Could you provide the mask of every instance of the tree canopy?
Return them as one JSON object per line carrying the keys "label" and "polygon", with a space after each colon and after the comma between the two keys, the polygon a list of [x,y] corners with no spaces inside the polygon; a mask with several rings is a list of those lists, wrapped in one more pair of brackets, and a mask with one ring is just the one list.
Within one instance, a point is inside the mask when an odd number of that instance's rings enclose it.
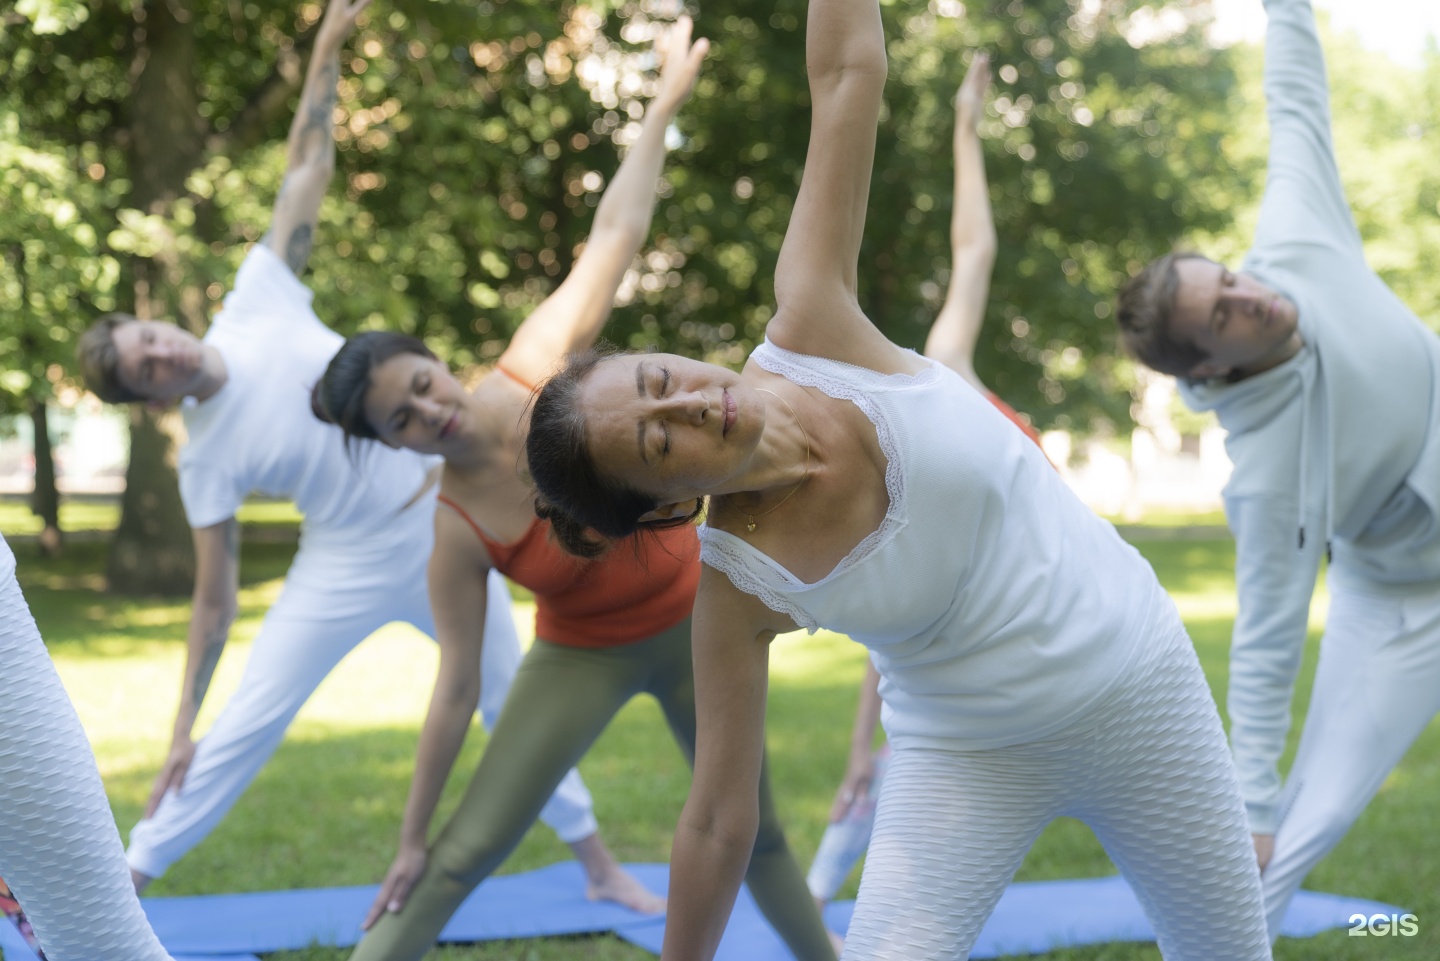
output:
{"label": "tree canopy", "polygon": [[[890,71],[860,271],[862,305],[896,342],[919,347],[948,284],[952,98],[974,48],[990,50],[996,87],[982,127],[1000,248],[977,367],[984,380],[1043,427],[1127,426],[1134,371],[1116,352],[1110,298],[1129,272],[1184,237],[1213,255],[1233,260],[1247,245],[1264,172],[1265,127],[1256,48],[1214,49],[1185,5],[1152,7],[1134,0],[886,0]],[[199,332],[220,303],[247,248],[265,232],[284,166],[283,143],[323,5],[276,0],[202,4],[187,0],[20,0],[0,18],[0,344],[0,404],[21,410],[73,375],[73,338],[102,310],[171,317]],[[380,326],[415,333],[456,366],[492,361],[522,318],[566,273],[654,82],[647,42],[679,9],[668,0],[552,4],[529,0],[376,0],[345,52],[336,114],[338,161],[307,276],[319,315],[343,333]],[[671,132],[672,150],[652,238],[622,290],[609,339],[738,364],[762,335],[773,304],[772,275],[809,139],[802,0],[712,0],[691,10],[714,46],[694,95]],[[1374,266],[1425,317],[1440,308],[1440,175],[1435,170],[1440,56],[1415,69],[1378,60],[1346,39],[1329,41],[1338,154]],[[153,444],[154,470],[129,484],[165,484],[165,443]]]}

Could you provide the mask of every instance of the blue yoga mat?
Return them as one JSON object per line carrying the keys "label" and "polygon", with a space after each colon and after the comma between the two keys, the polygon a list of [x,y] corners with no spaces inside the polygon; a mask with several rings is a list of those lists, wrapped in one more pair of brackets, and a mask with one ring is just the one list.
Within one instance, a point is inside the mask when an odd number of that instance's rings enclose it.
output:
{"label": "blue yoga mat", "polygon": [[[142,901],[159,937],[178,961],[249,961],[254,954],[303,948],[311,944],[349,946],[359,939],[358,923],[378,890],[376,886],[171,898],[149,898]],[[657,954],[663,939],[664,917],[641,915],[612,904],[585,900],[583,872],[575,862],[564,862],[531,872],[493,877],[485,881],[462,906],[443,933],[442,941],[461,942],[607,932]],[[986,958],[1104,942],[1153,940],[1153,932],[1130,888],[1120,877],[1012,884],[1005,892],[976,944],[972,957]],[[1350,915],[1404,913],[1402,909],[1375,902],[1303,891],[1293,901],[1281,931],[1291,937],[1306,937],[1330,928],[1346,927]],[[791,956],[758,911],[748,893],[742,890],[719,950],[716,961],[788,961]],[[644,885],[658,893],[668,889],[668,866],[659,864],[629,865]],[[854,902],[832,903],[826,921],[841,933],[847,927]],[[12,961],[9,943],[0,939],[7,961]],[[31,961],[17,952],[13,961]]]}

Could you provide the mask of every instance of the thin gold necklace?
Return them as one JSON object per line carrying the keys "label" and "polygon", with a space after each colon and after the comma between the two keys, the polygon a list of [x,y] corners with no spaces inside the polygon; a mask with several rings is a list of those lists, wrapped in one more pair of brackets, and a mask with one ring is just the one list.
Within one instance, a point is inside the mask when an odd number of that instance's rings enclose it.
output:
{"label": "thin gold necklace", "polygon": [[775,505],[757,514],[752,514],[739,507],[730,495],[726,495],[726,500],[747,518],[746,531],[752,534],[756,529],[756,520],[774,511],[784,504],[807,480],[810,461],[810,445],[808,434],[793,407],[781,396],[773,391],[763,388],[754,388],[758,391],[766,393],[777,398],[785,405],[800,429],[806,445],[805,468],[801,478]]}

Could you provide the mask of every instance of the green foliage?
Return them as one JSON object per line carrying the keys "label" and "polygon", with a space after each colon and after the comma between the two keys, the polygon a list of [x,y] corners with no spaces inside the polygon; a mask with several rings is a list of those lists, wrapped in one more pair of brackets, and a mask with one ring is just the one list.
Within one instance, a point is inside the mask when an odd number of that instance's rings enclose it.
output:
{"label": "green foliage", "polygon": [[[919,345],[948,282],[951,98],[972,47],[994,51],[998,94],[984,128],[1002,244],[979,370],[997,389],[1046,425],[1127,419],[1127,400],[1117,396],[1107,304],[1118,278],[1190,225],[1220,227],[1225,199],[1246,187],[1217,156],[1234,92],[1228,56],[1208,49],[1196,29],[1136,48],[1118,32],[1135,3],[1078,7],[1065,0],[1026,3],[905,0],[885,6],[892,76],[876,164],[871,214],[861,267],[863,303],[887,332],[901,343]],[[385,325],[419,334],[458,365],[493,360],[516,325],[567,271],[651,82],[640,71],[657,15],[653,0],[560,8],[534,0],[400,1],[368,10],[347,54],[339,105],[338,170],[308,278],[321,316],[343,331]],[[34,326],[69,331],[114,300],[115,257],[133,254],[159,262],[170,307],[193,319],[215,309],[247,245],[263,235],[283,168],[283,140],[321,4],[259,0],[202,7],[176,26],[194,47],[190,72],[206,153],[172,198],[142,211],[125,209],[136,172],[127,168],[138,35],[159,49],[157,13],[132,2],[29,0],[27,19],[8,21],[0,39],[7,103],[29,148],[39,144],[65,168],[56,188],[94,237],[73,259],[107,265],[71,282],[40,284],[51,301]],[[612,339],[738,363],[761,336],[772,309],[772,274],[808,143],[808,98],[803,67],[804,3],[781,0],[762,11],[734,0],[715,0],[698,10],[698,32],[714,40],[712,59],[680,121],[651,249],[635,265],[610,334]],[[14,232],[10,210],[0,207],[0,230]]]}
{"label": "green foliage", "polygon": [[[0,314],[8,319],[0,328],[0,355],[8,359],[0,376],[0,413],[14,413],[26,408],[26,399],[46,397],[70,360],[74,337],[96,311],[110,308],[119,274],[117,260],[103,252],[95,226],[85,215],[102,203],[107,188],[77,170],[76,151],[63,145],[21,137],[20,119],[11,94],[0,95]],[[88,313],[76,308],[86,303]]]}

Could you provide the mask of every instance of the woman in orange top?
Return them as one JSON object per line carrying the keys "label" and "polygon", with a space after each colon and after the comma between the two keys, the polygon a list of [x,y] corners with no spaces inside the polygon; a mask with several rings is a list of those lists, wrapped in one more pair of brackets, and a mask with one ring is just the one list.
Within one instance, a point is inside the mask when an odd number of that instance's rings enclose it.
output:
{"label": "woman in orange top", "polygon": [[[589,562],[572,558],[555,545],[534,509],[534,493],[523,467],[530,386],[550,374],[566,354],[590,346],[598,335],[626,270],[649,230],[655,186],[663,165],[665,129],[692,86],[708,44],[691,44],[689,19],[683,19],[670,38],[659,92],[648,108],[642,130],[597,209],[590,238],[568,277],[521,325],[495,369],[469,393],[419,340],[379,331],[352,337],[334,358],[316,391],[316,411],[352,435],[445,457],[429,578],[441,663],[420,743],[397,856],[364,923],[368,930],[351,961],[417,959],[427,951],[462,900],[510,854],[564,774],[576,763],[624,703],[641,691],[655,695],[688,762],[694,760],[696,726],[689,624],[699,575],[698,542],[693,526],[679,527]],[[468,728],[478,692],[479,656],[486,603],[485,578],[492,566],[536,593],[538,638],[520,667],[481,763],[456,813],[428,851],[425,840],[436,803]],[[774,814],[768,783],[761,784],[762,827],[747,877],[758,904],[799,959],[833,961],[834,951]]]}

